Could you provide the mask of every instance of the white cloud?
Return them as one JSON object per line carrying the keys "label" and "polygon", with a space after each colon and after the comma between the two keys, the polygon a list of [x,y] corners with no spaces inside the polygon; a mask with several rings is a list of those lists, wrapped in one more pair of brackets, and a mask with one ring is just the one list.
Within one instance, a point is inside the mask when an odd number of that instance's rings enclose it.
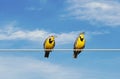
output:
{"label": "white cloud", "polygon": [[72,42],[71,43],[75,40],[75,39],[79,33],[78,31],[76,32],[72,32],[66,33],[56,34],[58,37],[56,39],[57,42],[60,42],[60,44],[64,44]]}
{"label": "white cloud", "polygon": [[94,35],[107,34],[110,32],[106,31],[91,31],[93,32],[81,30],[82,31],[75,31],[63,33],[59,33],[49,32],[45,30],[37,29],[31,30],[27,30],[16,27],[14,26],[16,26],[16,22],[12,22],[9,24],[5,25],[5,26],[4,28],[0,30],[0,40],[26,40],[36,42],[40,42],[38,43],[42,42],[43,43],[46,38],[51,35],[53,35],[57,36],[56,40],[57,44],[66,44],[73,43],[78,35],[79,35],[79,33],[84,31],[85,33],[86,31],[86,39],[90,38],[90,36]]}
{"label": "white cloud", "polygon": [[96,22],[94,23],[98,22],[102,23],[106,25],[113,26],[119,26],[120,24],[120,7],[119,9],[120,5],[120,2],[118,2],[114,0],[108,0],[110,1],[106,0],[96,0],[98,1],[94,0],[67,0],[68,5],[69,5],[67,9],[68,13],[69,12],[68,16],[70,16],[79,20],[87,20],[91,22]]}
{"label": "white cloud", "polygon": [[[65,33],[54,33],[39,29],[33,30],[27,30],[23,29],[25,30],[19,28],[19,29],[15,27],[7,27],[4,29],[0,30],[0,40],[27,40],[37,42],[43,42],[45,39],[46,38],[51,35],[53,35],[57,36],[56,40],[57,44],[66,44],[73,43],[76,38],[79,34],[80,32],[84,32],[82,31],[76,31]],[[104,31],[95,31],[91,32],[89,31],[85,31],[86,33],[86,38],[87,40],[90,36],[94,35],[107,34],[110,32]]]}
{"label": "white cloud", "polygon": [[87,32],[87,35],[100,35],[109,34],[111,32],[107,31],[94,31],[92,32]]}
{"label": "white cloud", "polygon": [[[100,78],[106,79],[104,78],[111,79],[116,78],[116,79],[120,77],[118,73],[116,71],[112,72],[106,71],[107,70],[97,69],[92,67],[88,68],[87,66],[83,67],[78,64],[74,64],[79,66],[74,66],[74,69],[73,67],[72,69],[70,65],[66,66],[55,64],[49,62],[43,61],[30,57],[26,57],[12,56],[0,56],[0,79],[102,79]],[[115,58],[108,60],[103,59],[105,60],[97,60],[97,62],[95,61],[92,62],[93,65],[99,64],[101,67],[101,65],[105,65],[106,61],[107,62],[106,66],[109,65],[116,65],[120,64],[120,63],[117,62],[116,64],[111,62],[112,61],[116,61],[120,58],[114,59]],[[89,62],[89,63],[86,61],[88,64],[92,64]],[[105,62],[102,62],[103,61]]]}
{"label": "white cloud", "polygon": [[47,62],[41,61],[33,58],[25,57],[18,57],[14,56],[10,57],[11,56],[4,57],[6,56],[0,56],[0,79],[41,79],[39,78],[44,79],[74,79],[72,78],[79,79],[80,77],[80,75],[78,75],[78,72],[68,67],[63,67],[60,65],[54,64]]}

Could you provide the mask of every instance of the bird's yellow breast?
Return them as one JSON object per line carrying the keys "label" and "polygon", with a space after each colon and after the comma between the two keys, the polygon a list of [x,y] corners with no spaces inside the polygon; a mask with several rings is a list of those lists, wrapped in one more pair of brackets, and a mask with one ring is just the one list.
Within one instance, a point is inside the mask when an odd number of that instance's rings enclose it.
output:
{"label": "bird's yellow breast", "polygon": [[45,47],[44,45],[45,49],[53,49],[54,47],[54,43],[56,42],[49,43],[49,41],[46,41],[45,43]]}
{"label": "bird's yellow breast", "polygon": [[76,49],[80,49],[84,47],[85,45],[85,40],[81,41],[80,41],[79,37],[76,42],[75,47]]}

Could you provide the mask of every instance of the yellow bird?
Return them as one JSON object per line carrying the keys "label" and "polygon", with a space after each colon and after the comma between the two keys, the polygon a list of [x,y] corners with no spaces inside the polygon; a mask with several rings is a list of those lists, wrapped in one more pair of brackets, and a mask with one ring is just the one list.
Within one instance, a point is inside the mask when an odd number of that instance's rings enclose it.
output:
{"label": "yellow bird", "polygon": [[43,45],[44,45],[44,49],[45,53],[44,57],[48,58],[50,53],[54,47],[55,45],[55,36],[50,36],[47,38],[46,39]]}
{"label": "yellow bird", "polygon": [[80,33],[76,40],[74,44],[74,52],[73,57],[76,58],[77,58],[78,54],[81,53],[82,49],[85,48],[85,43],[86,41],[84,36],[84,32]]}

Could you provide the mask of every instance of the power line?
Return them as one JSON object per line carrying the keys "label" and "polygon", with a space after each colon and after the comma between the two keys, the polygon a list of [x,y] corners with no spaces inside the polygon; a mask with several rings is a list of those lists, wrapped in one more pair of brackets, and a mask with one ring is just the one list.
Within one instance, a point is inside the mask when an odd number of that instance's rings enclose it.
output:
{"label": "power line", "polygon": [[[44,52],[44,50],[51,50],[49,49],[0,49],[0,52]],[[83,49],[83,51],[90,52],[94,51],[95,52],[120,52],[120,49]],[[58,52],[63,51],[67,52],[74,51],[74,49],[58,49],[54,49],[51,51]],[[81,50],[79,49],[75,49],[76,50]]]}

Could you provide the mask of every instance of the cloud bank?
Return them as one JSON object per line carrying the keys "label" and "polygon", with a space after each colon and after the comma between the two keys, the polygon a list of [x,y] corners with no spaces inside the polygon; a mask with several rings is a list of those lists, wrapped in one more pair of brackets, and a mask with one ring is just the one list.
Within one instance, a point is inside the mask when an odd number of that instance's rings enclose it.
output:
{"label": "cloud bank", "polygon": [[47,62],[42,61],[35,59],[27,57],[19,57],[15,56],[11,57],[11,56],[6,57],[4,56],[0,56],[0,79],[74,79],[72,78],[79,79],[80,77],[80,75],[75,75],[79,73],[78,72],[68,68],[60,66],[61,65],[54,64]]}
{"label": "cloud bank", "polygon": [[[82,31],[74,31],[70,32],[66,33],[68,32],[64,33],[63,31],[63,33],[59,33],[49,32],[45,30],[38,29],[32,30],[27,30],[15,27],[13,27],[10,25],[11,26],[7,26],[7,27],[0,30],[0,40],[26,40],[36,42],[43,42],[48,36],[53,35],[57,36],[56,41],[57,42],[60,44],[66,44],[73,43],[73,42],[79,34],[80,32],[84,32]],[[87,31],[83,31],[86,32],[86,39],[93,35],[96,35],[107,34],[110,32],[106,31],[92,31],[94,32]]]}
{"label": "cloud bank", "polygon": [[[108,79],[117,78],[115,79],[119,78],[119,73],[115,72],[110,72],[109,74],[109,71],[99,70],[94,69],[96,68],[89,69],[91,68],[81,68],[81,66],[77,67],[71,68],[71,66],[66,66],[55,64],[49,62],[43,61],[30,57],[11,56],[0,56],[0,79],[82,79],[80,78],[85,79],[97,79],[106,78]],[[91,63],[94,64],[102,63],[105,65],[104,63],[108,62],[112,64],[110,65],[114,65],[115,64],[111,62],[111,60],[108,60],[103,63],[103,62],[98,61],[95,63]],[[119,58],[117,59],[112,59],[112,61],[114,60],[115,61],[119,59]],[[75,65],[77,65],[76,63]],[[106,65],[108,65],[107,63]]]}
{"label": "cloud bank", "polygon": [[72,17],[79,20],[86,20],[93,23],[102,23],[109,26],[119,26],[120,24],[120,7],[119,9],[120,5],[120,1],[119,3],[117,0],[67,0],[67,5],[68,3],[67,11],[70,12],[66,15]]}

